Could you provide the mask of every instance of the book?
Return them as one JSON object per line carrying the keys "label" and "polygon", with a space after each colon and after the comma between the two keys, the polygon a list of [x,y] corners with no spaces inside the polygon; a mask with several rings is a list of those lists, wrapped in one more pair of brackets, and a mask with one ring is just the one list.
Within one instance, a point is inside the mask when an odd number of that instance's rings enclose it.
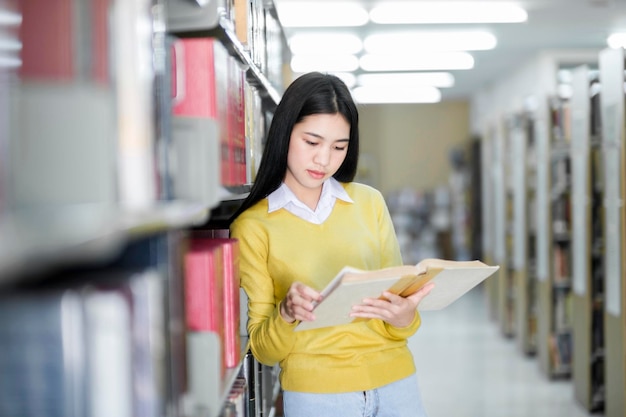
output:
{"label": "book", "polygon": [[0,296],[0,376],[0,416],[27,416],[76,417],[88,415],[89,400],[87,392],[89,384],[89,374],[84,343],[84,321],[83,304],[79,293],[69,289],[49,291],[5,291]]}
{"label": "book", "polygon": [[[209,232],[204,231],[193,233],[192,248],[202,246],[208,254],[203,255],[212,257],[221,256],[221,260],[214,259],[213,261],[218,268],[215,272],[221,274],[210,279],[219,281],[215,287],[216,291],[221,289],[221,294],[216,293],[214,297],[219,297],[219,303],[222,307],[220,322],[215,324],[215,329],[207,328],[197,328],[191,330],[209,330],[219,334],[222,345],[223,360],[225,368],[232,368],[237,366],[241,361],[242,354],[241,349],[241,338],[240,325],[241,321],[239,259],[239,245],[237,239],[225,237],[214,237],[224,235],[222,230],[217,229]],[[210,315],[215,318],[219,318],[220,312],[211,312]],[[209,301],[202,303],[207,308],[216,301]],[[189,302],[186,307],[189,308]]]}
{"label": "book", "polygon": [[489,266],[480,261],[456,261],[428,258],[415,265],[404,265],[369,271],[362,270],[348,266],[344,267],[321,292],[323,299],[313,310],[317,320],[310,322],[300,322],[296,328],[297,331],[347,324],[361,319],[350,317],[353,306],[360,304],[364,298],[381,298],[384,290],[406,297],[416,292],[429,282],[433,282],[436,287],[419,303],[418,310],[422,311],[443,309],[449,305],[497,271],[500,266]]}
{"label": "book", "polygon": [[212,206],[219,202],[218,191],[222,185],[232,185],[230,179],[230,155],[227,120],[229,115],[228,100],[228,66],[231,59],[225,47],[216,38],[186,38],[176,40],[170,49],[171,57],[172,111],[172,137],[174,158],[173,191],[176,198],[193,201]]}
{"label": "book", "polygon": [[240,363],[242,354],[241,350],[240,321],[240,300],[239,247],[238,240],[230,238],[222,238],[220,239],[212,239],[217,245],[221,246],[223,254],[223,316],[224,338],[223,343],[225,367],[230,368],[236,367]]}
{"label": "book", "polygon": [[215,332],[223,341],[223,283],[224,279],[223,248],[213,243],[211,239],[193,238],[190,242],[189,250],[185,255],[185,299],[186,321],[188,331],[206,331]]}

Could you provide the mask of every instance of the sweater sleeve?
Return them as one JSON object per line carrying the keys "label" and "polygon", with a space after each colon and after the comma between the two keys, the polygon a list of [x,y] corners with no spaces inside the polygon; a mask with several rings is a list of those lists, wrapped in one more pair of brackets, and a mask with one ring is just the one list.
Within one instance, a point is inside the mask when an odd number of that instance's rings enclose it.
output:
{"label": "sweater sleeve", "polygon": [[253,220],[238,218],[231,226],[231,237],[238,239],[240,249],[239,254],[241,286],[248,296],[248,322],[247,326],[252,353],[259,362],[271,366],[285,358],[291,350],[295,342],[295,334],[293,330],[297,323],[290,324],[281,317],[275,295],[273,281],[268,271],[267,265],[268,253],[268,237],[264,230]]}

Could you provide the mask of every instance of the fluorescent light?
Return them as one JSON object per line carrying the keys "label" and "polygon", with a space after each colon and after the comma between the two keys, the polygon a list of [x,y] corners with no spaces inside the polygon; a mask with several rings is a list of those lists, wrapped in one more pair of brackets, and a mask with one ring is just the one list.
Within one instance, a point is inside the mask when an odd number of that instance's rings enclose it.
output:
{"label": "fluorescent light", "polygon": [[365,38],[364,43],[365,50],[370,53],[379,54],[428,50],[451,51],[485,50],[492,49],[498,44],[496,38],[493,34],[483,31],[413,31],[411,32],[401,32],[373,34]]}
{"label": "fluorescent light", "polygon": [[384,73],[362,74],[357,77],[359,86],[378,87],[407,87],[421,85],[429,85],[435,87],[445,88],[454,86],[454,79],[453,75],[447,72],[421,72],[417,73]]}
{"label": "fluorescent light", "polygon": [[[323,71],[326,73],[334,75],[341,79],[346,85],[349,89],[353,88],[356,84],[356,77],[353,73],[349,72],[331,72]],[[300,76],[304,74],[305,73],[294,73],[294,78],[298,78]]]}
{"label": "fluorescent light", "polygon": [[610,48],[615,48],[613,49],[621,48],[625,48],[626,46],[626,33],[612,33],[607,39],[607,43]]}
{"label": "fluorescent light", "polygon": [[293,54],[319,54],[332,53],[355,54],[359,52],[363,49],[363,44],[360,38],[354,34],[338,33],[329,33],[309,34],[296,34],[289,39],[289,45],[290,49]]}
{"label": "fluorescent light", "polygon": [[355,3],[345,2],[335,2],[331,3],[319,2],[299,2],[279,2],[276,7],[281,23],[283,27],[330,27],[361,26],[366,24],[369,20],[368,11],[361,6]]}
{"label": "fluorescent light", "polygon": [[441,101],[441,93],[437,88],[430,86],[421,86],[417,87],[399,87],[395,88],[375,87],[358,87],[352,90],[354,100],[358,103],[433,103]]}
{"label": "fluorescent light", "polygon": [[480,1],[476,2],[466,1],[422,1],[418,2],[385,2],[373,8],[370,13],[370,18],[373,22],[385,24],[413,24],[436,23],[514,23],[523,22],[528,19],[528,14],[524,9],[512,3],[490,1],[492,2]]}
{"label": "fluorescent light", "polygon": [[303,73],[312,71],[329,72],[348,72],[355,71],[359,66],[359,61],[356,56],[348,54],[331,54],[309,55],[300,54],[298,55],[294,55],[291,60],[291,67],[294,72],[299,73]]}
{"label": "fluorescent light", "polygon": [[460,70],[473,68],[474,62],[473,56],[466,52],[430,52],[426,53],[398,54],[393,55],[373,54],[367,54],[360,58],[360,64],[361,68],[367,71],[419,71],[442,70]]}

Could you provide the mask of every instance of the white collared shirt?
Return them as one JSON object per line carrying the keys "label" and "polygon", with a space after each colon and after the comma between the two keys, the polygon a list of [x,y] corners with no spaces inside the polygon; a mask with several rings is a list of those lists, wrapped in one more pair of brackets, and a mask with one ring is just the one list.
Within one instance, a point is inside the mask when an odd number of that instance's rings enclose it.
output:
{"label": "white collared shirt", "polygon": [[352,203],[353,201],[338,181],[331,177],[323,183],[320,199],[315,210],[311,210],[308,206],[301,202],[283,181],[280,187],[273,192],[268,197],[268,213],[284,208],[291,213],[305,220],[315,224],[322,224],[330,215],[337,199]]}

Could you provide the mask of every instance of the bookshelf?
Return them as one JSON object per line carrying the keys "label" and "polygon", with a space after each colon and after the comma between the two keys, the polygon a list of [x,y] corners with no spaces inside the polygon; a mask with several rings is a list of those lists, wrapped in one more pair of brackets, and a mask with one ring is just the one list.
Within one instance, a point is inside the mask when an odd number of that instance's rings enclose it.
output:
{"label": "bookshelf", "polygon": [[500,276],[499,299],[501,314],[501,330],[506,337],[513,337],[516,333],[516,322],[519,318],[518,313],[518,307],[520,300],[520,292],[516,282],[520,268],[520,260],[518,256],[520,252],[519,241],[520,225],[524,225],[525,221],[521,216],[520,204],[525,181],[522,171],[524,161],[525,147],[524,139],[521,130],[521,122],[517,115],[511,115],[505,121],[505,128],[503,149],[504,153],[503,168],[502,167],[504,186],[504,242],[502,271]]}
{"label": "bookshelf", "polygon": [[492,173],[494,223],[493,228],[493,259],[496,264],[500,265],[500,269],[497,273],[497,278],[490,284],[489,291],[492,296],[494,316],[504,335],[511,335],[512,328],[513,312],[510,307],[512,300],[509,296],[511,290],[509,269],[510,243],[508,230],[510,211],[510,201],[507,180],[507,167],[510,161],[506,152],[506,138],[503,125],[494,128],[491,145],[491,154],[493,162]]}
{"label": "bookshelf", "polygon": [[536,254],[535,245],[537,228],[535,215],[536,209],[536,164],[534,136],[535,136],[532,108],[515,115],[511,127],[511,134],[513,141],[513,152],[514,158],[512,159],[514,191],[513,226],[513,263],[514,285],[516,290],[515,315],[515,334],[520,350],[527,355],[535,354],[536,346],[537,308],[535,260]]}
{"label": "bookshelf", "polygon": [[624,389],[626,385],[626,345],[625,341],[626,323],[624,285],[624,266],[623,261],[626,249],[625,230],[626,225],[624,207],[626,165],[624,151],[625,146],[624,85],[625,55],[623,49],[607,49],[600,52],[599,56],[601,117],[602,129],[602,150],[604,194],[604,284],[604,329],[605,373],[605,413],[606,417],[621,416],[626,412]]}
{"label": "bookshelf", "polygon": [[572,78],[573,93],[571,101],[572,111],[571,125],[572,139],[571,157],[572,161],[572,277],[573,351],[572,374],[575,395],[578,401],[589,411],[602,411],[604,407],[605,386],[604,375],[604,326],[603,321],[604,300],[603,257],[603,229],[602,220],[603,190],[601,169],[601,130],[599,114],[600,95],[597,71],[593,71],[589,66],[583,65],[574,69]]}
{"label": "bookshelf", "polygon": [[[497,194],[496,187],[499,170],[495,157],[496,148],[493,128],[488,128],[482,143],[480,155],[482,176],[481,176],[482,236],[482,246],[483,258],[487,264],[495,264],[497,258],[497,250],[495,247],[497,226],[496,228],[495,216],[498,211],[495,203]],[[498,301],[499,271],[496,279],[488,280],[485,284],[487,295],[488,309],[490,317],[493,321],[498,321]]]}
{"label": "bookshelf", "polygon": [[569,99],[556,96],[549,99],[548,137],[545,145],[541,144],[541,157],[538,168],[542,170],[540,174],[542,193],[548,192],[541,197],[541,204],[549,210],[546,227],[544,234],[538,241],[538,252],[543,258],[538,266],[538,312],[538,344],[537,348],[541,370],[550,378],[568,378],[571,373],[571,218],[570,136],[567,128],[570,109]]}
{"label": "bookshelf", "polygon": [[[2,16],[12,16],[0,39],[22,43],[21,63],[0,70],[1,109],[0,138],[0,247],[0,351],[0,415],[82,416],[86,415],[147,416],[197,416],[244,415],[257,417],[271,415],[279,388],[276,369],[258,364],[249,354],[246,336],[242,335],[232,363],[224,362],[227,336],[203,329],[190,329],[187,314],[185,258],[196,233],[233,208],[249,189],[264,140],[265,128],[289,75],[284,69],[287,47],[271,0],[208,2],[203,6],[188,1],[108,0],[29,2],[10,0],[0,5]],[[176,70],[185,70],[176,59],[176,42],[185,39],[211,40],[224,51],[217,70],[227,69],[228,95],[224,112],[181,122],[174,110],[178,103]],[[223,166],[238,162],[238,176],[225,181]],[[245,329],[245,321],[224,318],[222,325]],[[219,142],[238,136],[238,144]]]}

